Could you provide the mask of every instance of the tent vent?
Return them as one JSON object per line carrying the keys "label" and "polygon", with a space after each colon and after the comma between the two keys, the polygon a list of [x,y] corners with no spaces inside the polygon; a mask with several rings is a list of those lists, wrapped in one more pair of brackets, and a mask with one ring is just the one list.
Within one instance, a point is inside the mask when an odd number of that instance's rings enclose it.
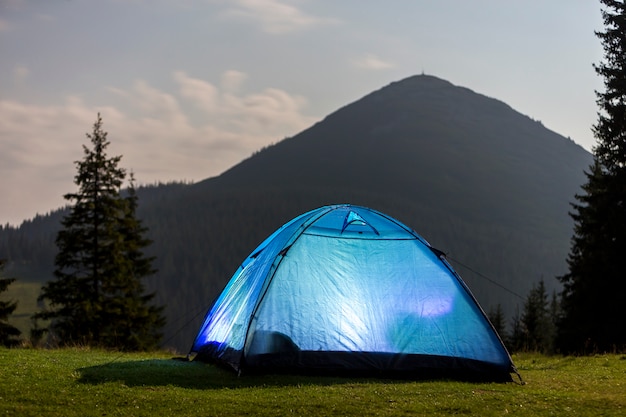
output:
{"label": "tent vent", "polygon": [[342,234],[348,227],[355,226],[366,226],[370,228],[377,236],[380,233],[372,226],[364,220],[362,216],[357,213],[353,211],[349,211],[347,215],[345,216],[342,229]]}

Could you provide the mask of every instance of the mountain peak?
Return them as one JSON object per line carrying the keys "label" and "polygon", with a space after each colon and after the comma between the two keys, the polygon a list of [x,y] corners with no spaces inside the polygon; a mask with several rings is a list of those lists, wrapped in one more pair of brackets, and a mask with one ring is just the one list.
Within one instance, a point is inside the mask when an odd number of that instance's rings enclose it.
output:
{"label": "mountain peak", "polygon": [[390,83],[390,85],[395,85],[400,86],[404,88],[414,86],[443,87],[455,87],[452,83],[436,76],[422,73],[417,75],[410,76],[401,80]]}
{"label": "mountain peak", "polygon": [[404,95],[418,92],[437,91],[454,88],[461,88],[455,86],[450,82],[432,75],[420,74],[418,75],[413,75],[398,81],[395,81],[369,94],[365,97],[373,96],[382,94],[385,95],[391,95],[400,93]]}

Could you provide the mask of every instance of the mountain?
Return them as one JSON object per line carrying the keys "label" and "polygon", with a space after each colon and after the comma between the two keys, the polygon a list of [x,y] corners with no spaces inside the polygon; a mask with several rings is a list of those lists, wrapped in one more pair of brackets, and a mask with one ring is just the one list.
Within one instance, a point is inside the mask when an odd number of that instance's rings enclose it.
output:
{"label": "mountain", "polygon": [[[338,110],[305,131],[259,151],[221,175],[190,185],[174,184],[139,189],[139,214],[149,228],[159,272],[147,285],[167,307],[166,343],[184,352],[191,344],[202,317],[241,261],[264,238],[293,216],[326,204],[349,203],[368,206],[395,217],[416,230],[434,246],[445,253],[486,310],[500,303],[510,318],[535,282],[544,279],[549,290],[559,288],[554,277],[564,273],[573,224],[567,213],[585,179],[584,171],[591,164],[591,155],[580,146],[498,101],[433,76],[418,75],[393,83]],[[28,279],[43,280],[46,268],[51,269],[51,232],[59,222],[57,213],[24,224],[17,230],[0,230],[0,257],[10,250],[12,265]]]}

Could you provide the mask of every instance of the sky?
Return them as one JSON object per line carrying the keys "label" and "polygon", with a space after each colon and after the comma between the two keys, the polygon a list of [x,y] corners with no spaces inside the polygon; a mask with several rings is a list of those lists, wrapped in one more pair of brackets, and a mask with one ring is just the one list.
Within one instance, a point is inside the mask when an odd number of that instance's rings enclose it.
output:
{"label": "sky", "polygon": [[592,65],[603,60],[602,46],[593,31],[603,30],[599,1],[588,0],[378,0],[0,0],[0,225],[14,225],[66,205],[63,195],[75,191],[76,161],[80,160],[99,112],[110,143],[108,156],[122,155],[121,167],[133,172],[138,185],[177,181],[193,182],[216,176],[260,149],[297,134],[334,111],[386,85],[417,74],[429,74],[503,102],[591,151],[595,141],[590,128],[597,120],[596,92],[604,88]]}

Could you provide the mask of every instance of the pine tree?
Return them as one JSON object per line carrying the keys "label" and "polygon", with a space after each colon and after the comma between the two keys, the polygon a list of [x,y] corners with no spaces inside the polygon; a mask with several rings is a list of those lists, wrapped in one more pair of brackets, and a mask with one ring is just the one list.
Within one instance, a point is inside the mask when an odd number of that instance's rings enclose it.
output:
{"label": "pine tree", "polygon": [[102,341],[107,345],[117,346],[122,345],[127,349],[134,350],[145,350],[157,346],[162,336],[160,330],[165,323],[162,313],[164,307],[157,307],[150,304],[156,294],[145,294],[145,289],[143,283],[135,277],[144,277],[152,275],[157,271],[152,268],[153,257],[145,256],[142,249],[151,244],[150,240],[144,237],[148,229],[136,218],[136,210],[138,206],[138,200],[134,183],[134,177],[131,171],[125,214],[120,224],[120,231],[124,237],[120,250],[123,255],[122,273],[115,279],[109,281],[105,293],[109,295],[105,299],[104,322],[116,324],[106,328],[107,334],[101,334]]}
{"label": "pine tree", "polygon": [[137,199],[132,181],[128,197],[122,196],[121,189],[126,176],[125,170],[119,167],[121,156],[107,157],[106,150],[110,143],[107,138],[107,132],[102,130],[102,119],[99,114],[91,135],[87,134],[93,148],[83,146],[84,159],[76,162],[78,170],[75,181],[79,191],[63,196],[72,203],[68,214],[63,218],[56,242],[58,250],[55,260],[55,279],[44,285],[39,299],[48,303],[48,307],[35,315],[35,319],[51,320],[48,327],[49,338],[53,343],[90,345],[127,350],[145,350],[156,346],[161,337],[160,330],[164,323],[161,313],[162,309],[149,305],[155,294],[145,294],[141,280],[155,272],[151,265],[153,259],[143,255],[143,249],[151,242],[142,236],[147,231],[136,217]]}
{"label": "pine tree", "polygon": [[557,349],[564,353],[621,350],[626,348],[626,267],[626,5],[624,1],[600,0],[605,7],[602,11],[605,31],[595,33],[603,43],[605,61],[595,66],[596,72],[604,78],[604,92],[596,92],[599,109],[597,124],[593,128],[596,144],[593,149],[594,161],[586,175],[587,181],[573,206],[572,218],[576,222],[568,262],[569,272],[560,278],[564,288],[562,294],[562,314],[557,331]]}
{"label": "pine tree", "polygon": [[519,351],[524,349],[525,338],[524,334],[524,330],[521,321],[519,310],[519,308],[517,308],[515,313],[511,320],[511,331],[509,336],[507,340],[507,345],[511,351]]}
{"label": "pine tree", "polygon": [[504,314],[503,309],[501,304],[497,304],[496,308],[491,307],[488,313],[488,317],[494,328],[502,340],[506,340],[507,338],[506,327],[506,323]]}
{"label": "pine tree", "polygon": [[[21,333],[21,331],[12,325],[8,323],[9,316],[14,312],[17,307],[17,302],[13,301],[0,301],[0,345],[7,347],[11,347],[20,343],[19,337]],[[4,278],[1,273],[3,270],[6,261],[0,259],[0,294],[6,291],[11,283],[15,282],[15,278]]]}
{"label": "pine tree", "polygon": [[533,286],[525,301],[522,315],[520,320],[523,331],[523,336],[522,345],[524,350],[546,352],[549,350],[552,343],[552,323],[550,315],[548,297],[546,290],[544,281],[540,280],[538,284]]}
{"label": "pine tree", "polygon": [[532,351],[548,353],[553,352],[554,332],[554,328],[553,311],[556,307],[554,298],[550,303],[544,282],[542,279],[537,285],[533,285],[524,302],[522,313],[517,312],[512,321],[512,330],[508,342],[509,346],[512,351]]}
{"label": "pine tree", "polygon": [[558,322],[561,316],[561,305],[559,296],[557,292],[553,290],[549,310],[551,326],[552,338],[552,342],[554,345],[554,340],[556,336],[556,331]]}

